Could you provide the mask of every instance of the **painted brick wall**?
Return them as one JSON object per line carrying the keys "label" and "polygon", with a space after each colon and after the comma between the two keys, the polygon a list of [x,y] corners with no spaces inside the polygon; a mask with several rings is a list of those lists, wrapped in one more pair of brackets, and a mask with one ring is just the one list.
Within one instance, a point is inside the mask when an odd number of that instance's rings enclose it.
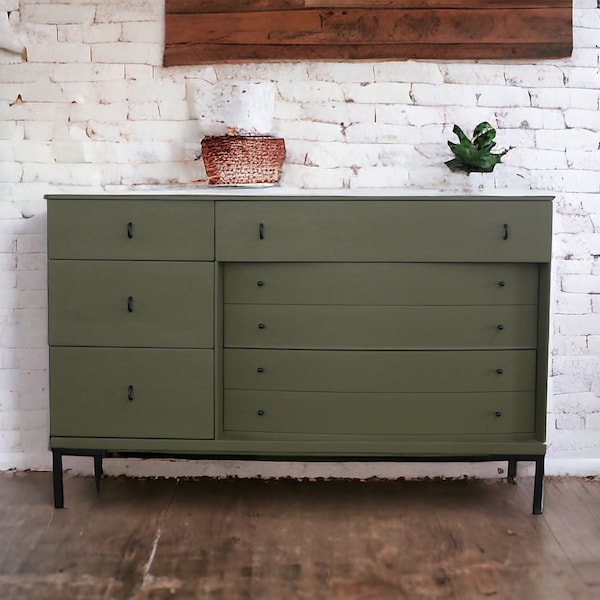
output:
{"label": "painted brick wall", "polygon": [[[140,186],[199,185],[205,174],[198,158],[203,128],[197,119],[196,91],[200,85],[225,80],[273,81],[276,87],[275,131],[286,138],[288,153],[281,184],[290,188],[372,188],[454,192],[542,193],[555,195],[555,235],[549,415],[549,472],[600,474],[600,91],[600,11],[595,0],[574,0],[574,50],[572,58],[534,63],[456,62],[302,63],[205,66],[161,69],[164,3],[160,0],[61,0],[0,0],[0,16],[8,15],[13,37],[24,41],[28,59],[0,49],[0,469],[49,467],[45,244],[45,192],[123,192]],[[468,131],[484,119],[498,127],[498,147],[515,146],[493,174],[468,176],[449,172],[443,163],[451,157],[446,143],[456,122]],[[252,466],[217,462],[189,468],[192,473],[252,473]],[[310,468],[305,465],[282,465],[279,472],[303,475]],[[345,475],[366,475],[362,466],[339,467]],[[113,467],[130,472],[130,464]],[[319,468],[334,473],[333,466]]]}

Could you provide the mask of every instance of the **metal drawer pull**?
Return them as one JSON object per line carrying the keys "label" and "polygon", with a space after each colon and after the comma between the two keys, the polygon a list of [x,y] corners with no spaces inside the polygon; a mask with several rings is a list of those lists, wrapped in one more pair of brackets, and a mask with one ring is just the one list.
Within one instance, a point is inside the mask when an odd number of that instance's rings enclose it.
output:
{"label": "metal drawer pull", "polygon": [[508,238],[509,232],[509,228],[508,224],[503,224],[504,231],[503,240],[507,240]]}
{"label": "metal drawer pull", "polygon": [[258,410],[257,413],[258,416],[263,416],[265,413],[265,411],[261,409],[262,410]]}
{"label": "metal drawer pull", "polygon": [[496,373],[499,375],[503,374],[503,370],[502,368],[498,368],[497,370],[496,368]]}
{"label": "metal drawer pull", "polygon": [[256,284],[259,288],[260,287],[264,286],[264,282],[262,280],[258,280]]}
{"label": "metal drawer pull", "polygon": [[128,222],[127,225],[127,237],[130,239],[134,238],[133,237],[133,224],[132,222]]}
{"label": "metal drawer pull", "polygon": [[500,417],[502,416],[502,412],[500,411],[496,411],[495,414],[495,416],[499,418]]}
{"label": "metal drawer pull", "polygon": [[498,284],[500,287],[504,287],[506,285],[504,281],[499,281]]}
{"label": "metal drawer pull", "polygon": [[264,368],[260,367],[257,368],[257,373],[262,373],[264,372]]}
{"label": "metal drawer pull", "polygon": [[128,312],[132,313],[133,311],[133,297],[131,296],[129,296],[127,300],[127,308]]}
{"label": "metal drawer pull", "polygon": [[133,401],[134,399],[134,390],[133,385],[129,385],[128,388],[128,399],[129,401]]}
{"label": "metal drawer pull", "polygon": [[259,328],[257,329],[263,329],[265,328],[265,324],[263,323],[258,323],[257,327]]}
{"label": "metal drawer pull", "polygon": [[264,239],[264,225],[265,224],[261,223],[259,225],[259,239],[262,240]]}
{"label": "metal drawer pull", "polygon": [[497,329],[501,331],[502,330],[504,329],[504,325],[502,324],[498,324],[497,327]]}

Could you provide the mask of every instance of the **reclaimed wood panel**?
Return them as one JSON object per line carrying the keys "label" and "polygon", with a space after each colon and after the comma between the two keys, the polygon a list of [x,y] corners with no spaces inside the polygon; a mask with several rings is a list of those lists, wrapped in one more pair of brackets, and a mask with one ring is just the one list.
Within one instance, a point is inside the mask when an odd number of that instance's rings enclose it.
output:
{"label": "reclaimed wood panel", "polygon": [[390,59],[505,59],[552,58],[570,55],[572,50],[572,0],[253,0],[166,0],[166,36],[164,58],[164,66],[230,62],[281,60],[367,60]]}

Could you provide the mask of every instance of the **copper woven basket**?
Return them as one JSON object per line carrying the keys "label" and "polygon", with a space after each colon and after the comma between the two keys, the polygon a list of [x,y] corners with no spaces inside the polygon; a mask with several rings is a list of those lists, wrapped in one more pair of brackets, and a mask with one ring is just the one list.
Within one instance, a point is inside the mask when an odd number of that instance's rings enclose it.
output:
{"label": "copper woven basket", "polygon": [[204,137],[201,144],[202,156],[208,178],[210,184],[227,184],[232,185],[274,183],[279,181],[281,168],[286,156],[285,142],[283,138],[279,138],[264,136],[251,136],[226,135],[222,136],[210,136]]}

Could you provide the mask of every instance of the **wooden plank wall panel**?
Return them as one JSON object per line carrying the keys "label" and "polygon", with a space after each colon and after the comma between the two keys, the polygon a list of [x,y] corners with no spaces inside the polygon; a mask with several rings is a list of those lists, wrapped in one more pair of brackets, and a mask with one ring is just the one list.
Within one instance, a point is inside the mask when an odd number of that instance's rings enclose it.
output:
{"label": "wooden plank wall panel", "polygon": [[572,50],[572,0],[345,0],[166,0],[166,36],[164,58],[164,66],[230,62],[290,60],[467,59],[487,58],[508,59],[549,58],[569,56]]}

